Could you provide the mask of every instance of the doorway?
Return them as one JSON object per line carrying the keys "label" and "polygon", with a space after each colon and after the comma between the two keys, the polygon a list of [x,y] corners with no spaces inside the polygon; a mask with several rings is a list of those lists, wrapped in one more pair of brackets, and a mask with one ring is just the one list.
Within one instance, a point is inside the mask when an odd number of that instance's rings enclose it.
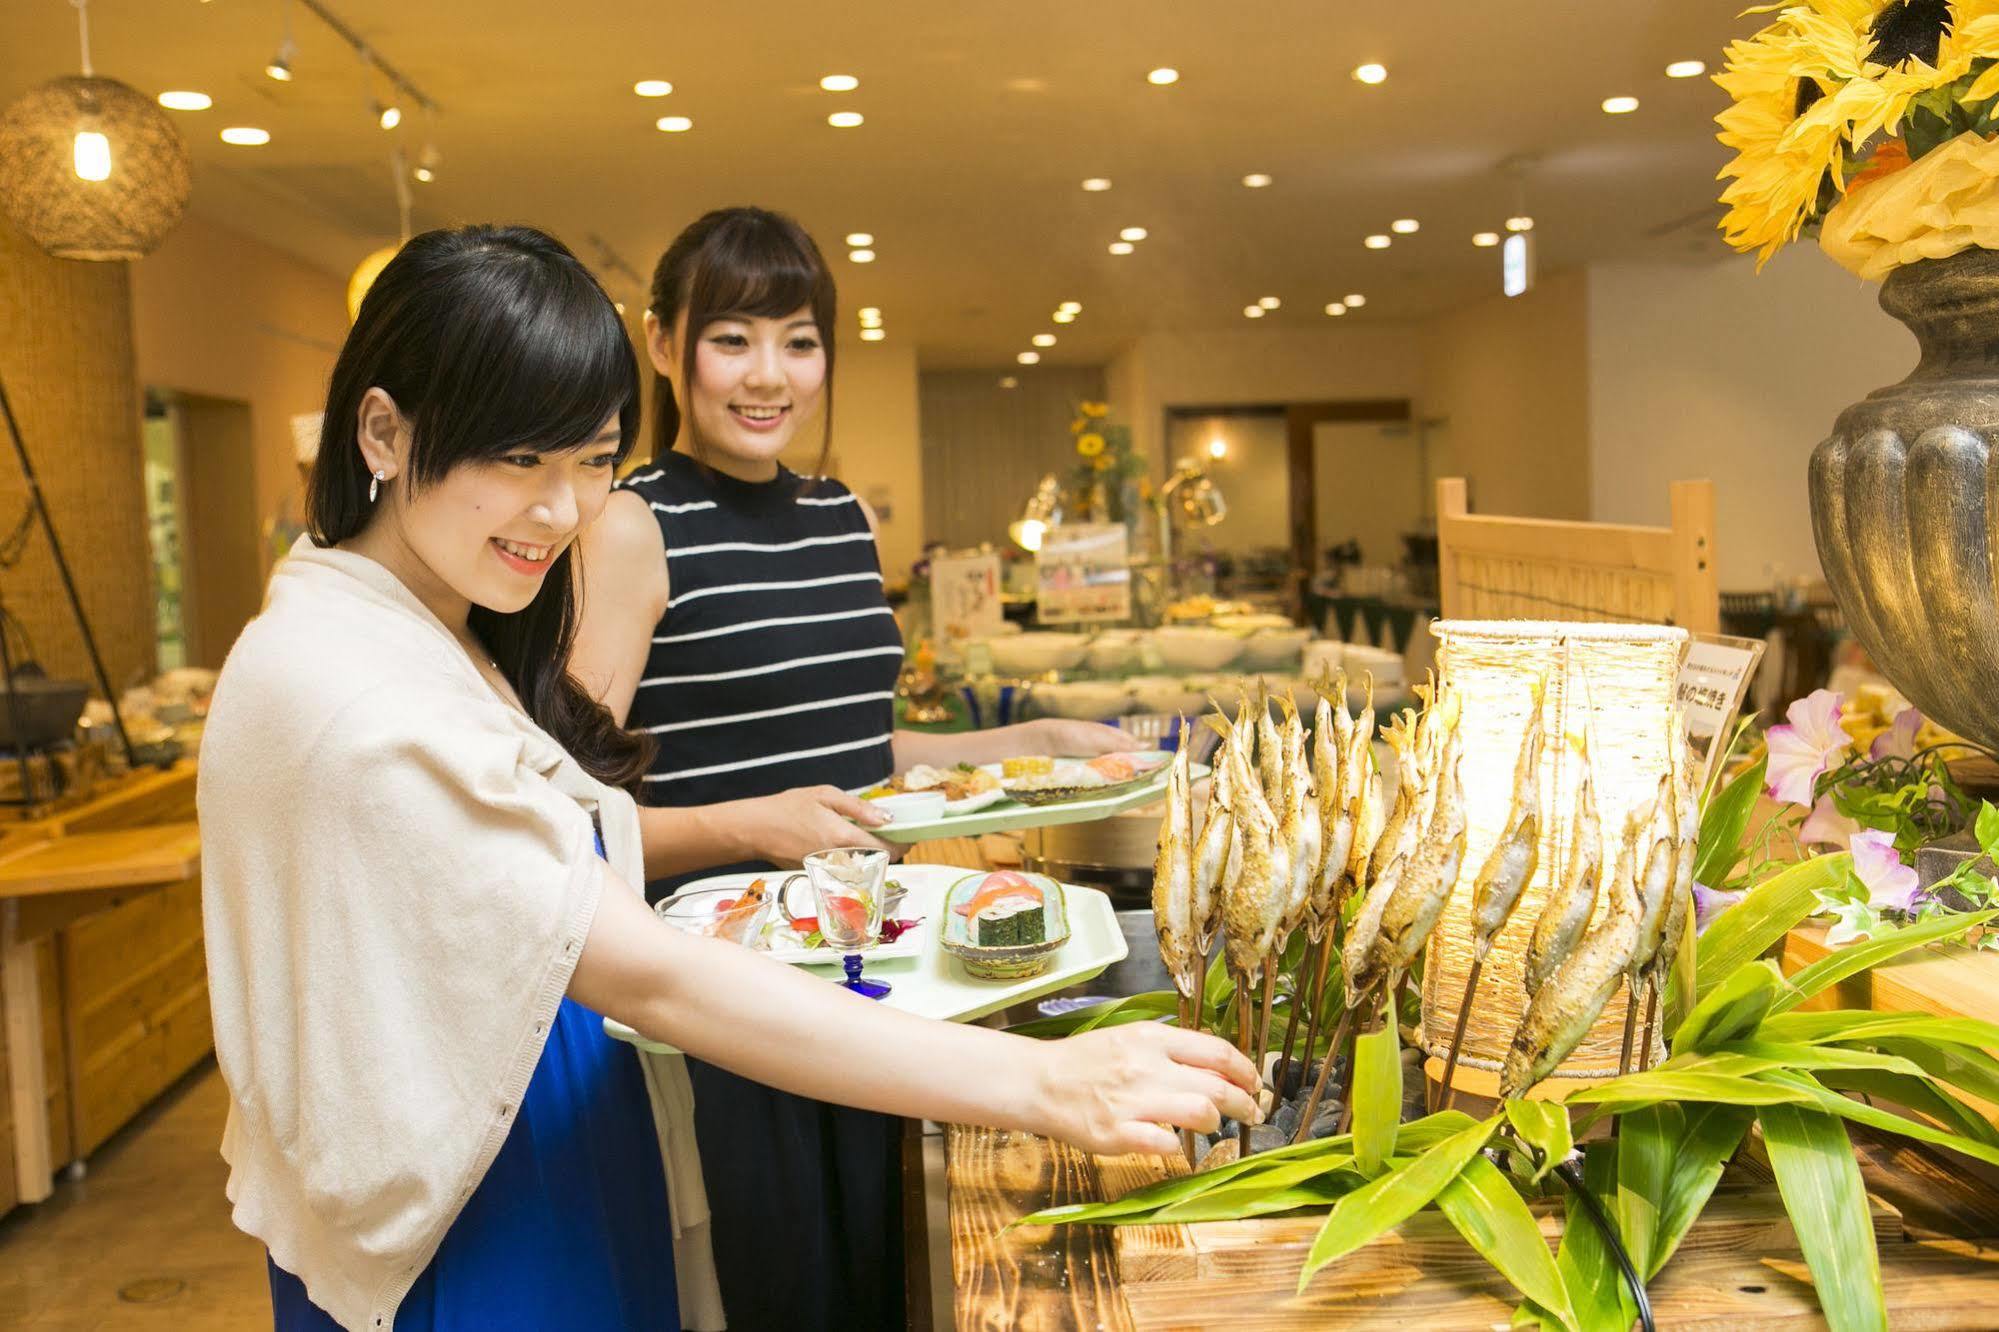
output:
{"label": "doorway", "polygon": [[161,671],[187,666],[218,668],[237,635],[261,606],[264,567],[256,497],[256,472],[250,408],[247,402],[154,388],[146,390],[143,461],[154,579],[156,664]]}

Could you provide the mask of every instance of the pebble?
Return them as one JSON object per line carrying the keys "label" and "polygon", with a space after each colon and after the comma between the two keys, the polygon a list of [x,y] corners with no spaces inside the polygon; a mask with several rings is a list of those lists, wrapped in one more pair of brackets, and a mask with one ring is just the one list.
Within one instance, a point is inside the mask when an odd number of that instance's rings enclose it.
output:
{"label": "pebble", "polygon": [[1311,1139],[1319,1139],[1333,1136],[1339,1132],[1339,1125],[1344,1107],[1337,1101],[1329,1100],[1323,1102],[1313,1121],[1309,1134]]}
{"label": "pebble", "polygon": [[1196,1165],[1197,1172],[1234,1162],[1237,1158],[1238,1144],[1233,1135],[1222,1139],[1200,1157]]}
{"label": "pebble", "polygon": [[1277,1129],[1288,1135],[1296,1129],[1301,1112],[1301,1107],[1294,1103],[1286,1103],[1277,1110],[1272,1122]]}
{"label": "pebble", "polygon": [[1271,1150],[1285,1145],[1289,1140],[1289,1135],[1274,1124],[1254,1125],[1250,1131],[1250,1148],[1253,1153]]}

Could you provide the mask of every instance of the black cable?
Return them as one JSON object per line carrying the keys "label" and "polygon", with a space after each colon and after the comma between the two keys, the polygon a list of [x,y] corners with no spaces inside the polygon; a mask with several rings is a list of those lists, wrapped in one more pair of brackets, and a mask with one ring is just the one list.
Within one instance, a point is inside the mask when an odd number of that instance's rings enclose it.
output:
{"label": "black cable", "polygon": [[1634,1300],[1641,1325],[1646,1332],[1657,1332],[1646,1289],[1601,1203],[1586,1185],[1582,1171],[1575,1161],[1566,1161],[1556,1167],[1556,1173],[1577,1196],[1600,1231],[1621,1271],[1625,1282]]}

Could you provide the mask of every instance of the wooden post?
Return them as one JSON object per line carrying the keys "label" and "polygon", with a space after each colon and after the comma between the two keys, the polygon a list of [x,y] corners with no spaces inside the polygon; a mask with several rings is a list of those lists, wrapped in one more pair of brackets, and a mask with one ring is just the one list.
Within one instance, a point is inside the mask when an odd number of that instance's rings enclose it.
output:
{"label": "wooden post", "polygon": [[17,1190],[21,1202],[38,1202],[51,1196],[54,1167],[49,1136],[41,999],[34,939],[18,937],[18,901],[0,902],[0,1011],[4,1018]]}
{"label": "wooden post", "polygon": [[1718,587],[1714,543],[1715,521],[1715,494],[1712,480],[1675,481],[1670,488],[1670,504],[1674,567],[1674,622],[1694,633],[1720,633]]}
{"label": "wooden post", "polygon": [[1437,483],[1437,523],[1439,539],[1439,596],[1440,614],[1443,619],[1462,618],[1466,615],[1457,583],[1458,576],[1453,527],[1454,521],[1468,515],[1467,483],[1463,477],[1441,478]]}

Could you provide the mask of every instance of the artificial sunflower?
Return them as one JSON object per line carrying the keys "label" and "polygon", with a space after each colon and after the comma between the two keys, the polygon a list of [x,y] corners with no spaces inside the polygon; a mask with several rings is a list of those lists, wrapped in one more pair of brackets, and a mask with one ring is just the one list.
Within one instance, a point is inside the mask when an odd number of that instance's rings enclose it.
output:
{"label": "artificial sunflower", "polygon": [[1087,401],[1080,404],[1080,411],[1085,417],[1096,418],[1101,418],[1107,415],[1109,410],[1108,404],[1101,402],[1093,402]]}
{"label": "artificial sunflower", "polygon": [[1099,472],[1109,470],[1113,463],[1112,457],[1106,454],[1098,453],[1092,457],[1091,466]]}
{"label": "artificial sunflower", "polygon": [[1089,422],[1086,418],[1079,416],[1072,423],[1071,428],[1072,434],[1080,435],[1089,429]]}
{"label": "artificial sunflower", "polygon": [[1101,434],[1092,432],[1081,435],[1076,442],[1077,452],[1085,458],[1095,458],[1102,454],[1105,448],[1105,439]]}

